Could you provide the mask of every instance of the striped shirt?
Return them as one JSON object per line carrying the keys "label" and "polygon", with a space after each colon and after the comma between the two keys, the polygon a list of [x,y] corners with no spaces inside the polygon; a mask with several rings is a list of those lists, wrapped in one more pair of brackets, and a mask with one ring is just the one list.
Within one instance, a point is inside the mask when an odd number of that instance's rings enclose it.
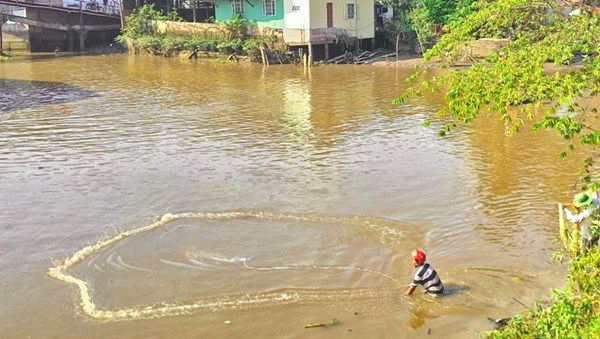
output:
{"label": "striped shirt", "polygon": [[430,264],[426,263],[419,267],[418,267],[413,278],[411,285],[415,287],[421,284],[425,289],[427,293],[436,294],[442,294],[444,291],[444,287],[441,280],[436,272]]}

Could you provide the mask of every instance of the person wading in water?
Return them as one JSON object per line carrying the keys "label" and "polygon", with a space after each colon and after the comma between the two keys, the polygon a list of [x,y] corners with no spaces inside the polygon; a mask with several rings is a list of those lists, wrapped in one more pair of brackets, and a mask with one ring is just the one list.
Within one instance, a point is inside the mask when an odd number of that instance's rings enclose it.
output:
{"label": "person wading in water", "polygon": [[434,296],[438,296],[444,294],[444,287],[437,273],[431,265],[426,262],[426,253],[418,249],[415,249],[412,253],[412,260],[413,264],[416,269],[413,280],[405,294],[407,296],[412,295],[418,285],[421,285],[425,288],[425,292]]}

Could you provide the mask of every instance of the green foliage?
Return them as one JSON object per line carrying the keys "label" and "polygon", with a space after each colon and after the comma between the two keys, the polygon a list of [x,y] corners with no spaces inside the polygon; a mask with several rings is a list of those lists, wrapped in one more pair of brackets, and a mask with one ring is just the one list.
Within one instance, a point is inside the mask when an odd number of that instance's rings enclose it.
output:
{"label": "green foliage", "polygon": [[456,21],[469,15],[475,11],[477,7],[477,0],[455,0],[455,9],[443,17],[443,23],[448,24],[454,21]]}
{"label": "green foliage", "polygon": [[[600,145],[600,135],[591,124],[597,116],[597,108],[578,105],[577,99],[587,95],[597,96],[600,84],[600,27],[600,15],[585,12],[577,16],[562,15],[562,9],[552,1],[532,2],[525,0],[502,0],[494,2],[480,2],[474,5],[478,11],[463,19],[449,25],[451,32],[425,54],[426,58],[436,58],[452,66],[465,42],[480,37],[509,36],[513,39],[495,53],[466,69],[456,69],[436,78],[425,87],[421,85],[414,85],[412,89],[401,95],[403,101],[422,90],[436,91],[445,90],[447,103],[437,114],[451,117],[457,123],[468,123],[477,118],[481,112],[494,112],[504,121],[508,132],[516,132],[528,120],[532,120],[535,129],[554,129],[562,139],[575,141],[580,145],[594,148]],[[442,131],[444,135],[451,131],[453,125],[446,125]],[[580,64],[575,68],[564,68],[576,61]],[[595,154],[593,154],[588,169],[593,166]],[[550,71],[548,64],[553,63],[556,70]],[[568,150],[575,149],[575,145],[569,143]]]}
{"label": "green foliage", "polygon": [[587,255],[583,255],[575,259],[570,266],[570,273],[566,292],[554,291],[550,303],[538,303],[530,310],[521,315],[512,318],[507,327],[487,333],[489,338],[600,338],[600,304],[598,300],[598,294],[600,290],[600,251],[596,246]]}
{"label": "green foliage", "polygon": [[403,40],[412,39],[416,37],[422,45],[433,41],[435,37],[435,31],[436,25],[446,24],[454,20],[465,16],[470,13],[472,6],[474,0],[387,0],[380,2],[394,8],[394,16],[391,21],[386,24],[385,30],[389,35],[396,36],[401,36]]}
{"label": "green foliage", "polygon": [[257,38],[251,38],[246,35],[247,30],[254,25],[239,14],[234,15],[230,21],[220,23],[225,27],[226,33],[207,33],[203,34],[173,33],[160,34],[155,32],[150,24],[151,20],[183,21],[174,11],[168,17],[163,15],[151,5],[144,5],[127,18],[126,25],[119,40],[124,42],[127,38],[131,38],[135,47],[155,55],[171,56],[183,51],[204,51],[241,54],[251,54],[258,50],[259,46],[273,42],[277,39],[274,35]]}
{"label": "green foliage", "polygon": [[153,51],[161,51],[162,49],[163,38],[161,36],[153,35],[145,35],[138,37],[136,40],[136,45],[141,48],[146,50]]}
{"label": "green foliage", "polygon": [[446,24],[455,19],[468,14],[471,4],[475,0],[421,0],[424,6],[428,11],[430,20],[435,24]]}
{"label": "green foliage", "polygon": [[390,1],[389,5],[393,7],[394,14],[392,20],[385,25],[386,34],[387,33],[393,36],[400,35],[404,39],[414,32],[410,22],[409,15],[412,8],[412,2],[405,1]]}
{"label": "green foliage", "polygon": [[166,20],[171,21],[179,22],[183,22],[184,20],[176,11],[172,11],[170,12],[169,12],[166,18]]}
{"label": "green foliage", "polygon": [[233,38],[235,39],[223,41],[218,44],[217,47],[218,50],[223,52],[229,54],[233,53],[242,54],[243,48],[243,42],[241,38]]}
{"label": "green foliage", "polygon": [[226,27],[226,28],[230,35],[228,39],[243,39],[247,32],[248,28],[255,25],[238,13],[234,13],[229,21],[225,21],[221,23]]}
{"label": "green foliage", "polygon": [[219,50],[220,45],[223,49],[229,45],[223,45],[222,40],[204,38],[196,36],[176,35],[168,34],[170,35],[146,35],[139,37],[135,40],[136,47],[155,55],[171,56],[178,52],[185,51],[205,51],[214,52]]}
{"label": "green foliage", "polygon": [[0,53],[0,61],[3,61],[8,60],[13,58],[12,54],[8,53]]}
{"label": "green foliage", "polygon": [[243,42],[242,46],[244,54],[253,55],[251,54],[260,53],[260,47],[276,41],[276,37],[272,35],[272,36],[255,37],[246,39]]}
{"label": "green foliage", "polygon": [[409,17],[412,27],[415,32],[420,45],[422,51],[425,51],[427,45],[435,40],[434,27],[434,23],[431,19],[429,10],[425,7],[419,7],[410,12]]}
{"label": "green foliage", "polygon": [[151,24],[150,25],[151,20],[167,20],[168,18],[155,8],[153,4],[146,4],[134,10],[133,13],[126,17],[125,21],[125,25],[120,36],[116,39],[123,42],[127,38],[135,39],[144,35],[151,34],[153,31]]}

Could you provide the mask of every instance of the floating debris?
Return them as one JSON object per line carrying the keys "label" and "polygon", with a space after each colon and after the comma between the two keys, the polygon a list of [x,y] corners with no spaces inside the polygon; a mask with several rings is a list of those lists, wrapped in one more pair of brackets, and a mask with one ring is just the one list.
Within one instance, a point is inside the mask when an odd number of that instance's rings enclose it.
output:
{"label": "floating debris", "polygon": [[334,326],[339,324],[340,322],[338,319],[334,318],[328,323],[314,323],[305,325],[305,328],[310,328],[325,327]]}
{"label": "floating debris", "polygon": [[328,324],[322,323],[316,323],[314,324],[309,324],[305,325],[305,328],[310,328],[323,327],[327,325]]}

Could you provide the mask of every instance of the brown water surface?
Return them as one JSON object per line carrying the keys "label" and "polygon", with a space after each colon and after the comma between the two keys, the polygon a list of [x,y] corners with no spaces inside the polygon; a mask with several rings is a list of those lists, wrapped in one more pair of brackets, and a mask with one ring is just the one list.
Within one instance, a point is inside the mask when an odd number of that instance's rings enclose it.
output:
{"label": "brown water surface", "polygon": [[[570,200],[579,158],[557,159],[564,147],[552,133],[524,131],[514,136],[505,135],[503,123],[488,117],[445,139],[420,126],[442,103],[436,95],[401,106],[390,103],[403,89],[410,70],[392,67],[340,66],[315,67],[309,71],[293,66],[230,65],[126,55],[111,55],[22,60],[0,63],[0,320],[0,337],[103,338],[107,337],[256,338],[443,338],[473,338],[491,326],[487,319],[513,315],[565,283],[565,268],[549,259],[556,249],[556,201]],[[411,278],[410,252],[416,247],[424,248],[445,284],[449,295],[435,301],[419,293],[409,298],[402,296]],[[305,329],[307,323],[328,323],[334,318],[341,322],[334,326]]]}

